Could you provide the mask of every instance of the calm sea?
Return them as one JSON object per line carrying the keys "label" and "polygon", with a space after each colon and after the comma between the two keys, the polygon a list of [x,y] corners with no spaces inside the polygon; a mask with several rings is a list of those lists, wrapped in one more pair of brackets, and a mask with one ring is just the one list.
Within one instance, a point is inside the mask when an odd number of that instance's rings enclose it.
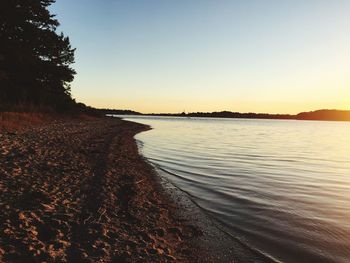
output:
{"label": "calm sea", "polygon": [[350,262],[350,123],[344,122],[297,121],[285,120],[218,119],[203,118],[130,117],[126,119],[150,125],[153,129],[137,135],[136,139],[142,144],[141,152],[153,164],[167,174],[167,178],[174,184],[189,194],[192,200],[202,208],[204,212],[225,228],[227,232],[249,247],[282,262]]}

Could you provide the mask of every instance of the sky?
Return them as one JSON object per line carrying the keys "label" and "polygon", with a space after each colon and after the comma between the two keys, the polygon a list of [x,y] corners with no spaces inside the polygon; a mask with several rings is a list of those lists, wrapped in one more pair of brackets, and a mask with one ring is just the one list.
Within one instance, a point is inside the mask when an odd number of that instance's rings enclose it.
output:
{"label": "sky", "polygon": [[59,0],[50,8],[61,24],[59,30],[69,37],[76,50],[76,62],[73,66],[77,72],[72,88],[72,94],[75,99],[88,105],[101,108],[129,109],[145,113],[156,112],[175,112],[218,111],[224,110],[246,112],[291,113],[320,109],[350,109],[350,1],[344,0],[192,0]]}

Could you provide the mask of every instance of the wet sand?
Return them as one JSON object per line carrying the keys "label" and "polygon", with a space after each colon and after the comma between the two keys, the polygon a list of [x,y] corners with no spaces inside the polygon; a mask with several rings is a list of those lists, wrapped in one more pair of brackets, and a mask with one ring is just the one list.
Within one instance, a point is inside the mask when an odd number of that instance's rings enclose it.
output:
{"label": "wet sand", "polygon": [[212,261],[209,256],[201,253],[201,242],[197,242],[203,235],[202,230],[188,219],[182,216],[178,205],[172,197],[164,191],[159,179],[154,170],[138,153],[137,146],[133,137],[136,133],[147,130],[146,126],[117,119],[99,119],[87,121],[61,121],[27,129],[21,132],[1,133],[0,138],[0,262],[175,262],[195,262]]}

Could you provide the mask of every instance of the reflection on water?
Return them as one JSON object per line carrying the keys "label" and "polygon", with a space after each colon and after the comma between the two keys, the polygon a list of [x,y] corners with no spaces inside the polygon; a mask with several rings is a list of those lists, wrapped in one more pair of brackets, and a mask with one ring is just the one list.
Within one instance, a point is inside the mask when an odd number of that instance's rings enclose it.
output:
{"label": "reflection on water", "polygon": [[225,119],[147,118],[132,117],[128,119],[153,126],[153,130],[139,134],[136,138],[143,142],[142,153],[155,165],[168,172],[168,178],[179,187],[188,192],[201,207],[229,229],[231,234],[238,237],[249,246],[283,262],[350,262],[350,123],[342,122]]}

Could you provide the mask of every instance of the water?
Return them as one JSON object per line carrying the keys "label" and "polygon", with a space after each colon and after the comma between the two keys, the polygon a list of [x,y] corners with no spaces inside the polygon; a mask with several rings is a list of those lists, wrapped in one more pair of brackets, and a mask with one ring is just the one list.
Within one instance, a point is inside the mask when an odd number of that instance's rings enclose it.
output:
{"label": "water", "polygon": [[129,120],[150,125],[153,129],[135,136],[142,144],[142,154],[156,166],[166,172],[168,178],[176,185],[188,193],[195,202],[201,206],[203,210],[228,230],[230,234],[238,238],[248,246],[281,262],[350,262],[350,123],[344,122],[295,121],[287,120],[262,120],[193,118],[131,117]]}

